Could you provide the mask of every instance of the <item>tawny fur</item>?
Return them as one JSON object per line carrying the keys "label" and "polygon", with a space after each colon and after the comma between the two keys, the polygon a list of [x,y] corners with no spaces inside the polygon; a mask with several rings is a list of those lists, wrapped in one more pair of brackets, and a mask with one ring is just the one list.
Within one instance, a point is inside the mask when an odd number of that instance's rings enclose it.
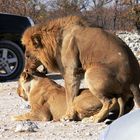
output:
{"label": "tawny fur", "polygon": [[[110,100],[110,97],[114,96],[114,94],[118,95],[123,94],[127,94],[131,90],[138,105],[140,106],[140,91],[139,87],[140,77],[140,71],[138,62],[136,58],[128,46],[120,39],[116,36],[102,29],[98,28],[92,28],[85,24],[85,22],[79,18],[74,17],[70,17],[62,18],[48,22],[42,25],[37,25],[33,27],[28,28],[23,35],[22,39],[22,43],[26,46],[26,53],[29,52],[40,60],[45,67],[50,71],[59,72],[63,75],[65,81],[65,85],[67,102],[68,107],[65,116],[64,114],[64,119],[72,119],[75,114],[73,106],[74,97],[78,94],[80,82],[81,74],[80,70],[82,69],[82,72],[85,72],[85,80],[88,87],[92,94],[96,96],[100,100],[103,105],[99,113],[94,117],[94,121],[98,122],[105,118],[108,114],[111,109],[115,105],[113,101]],[[84,22],[84,24],[81,23]]]}
{"label": "tawny fur", "polygon": [[[61,86],[46,77],[42,76],[44,77],[33,76],[27,73],[23,72],[20,77],[17,91],[18,95],[27,101],[28,100],[31,106],[31,111],[25,114],[13,117],[14,120],[28,120],[45,121],[49,121],[53,119],[55,121],[60,120],[61,118],[66,112],[67,107],[66,102],[66,96],[65,89]],[[79,94],[74,100],[74,107],[76,114],[77,114],[75,119],[77,120],[81,120],[85,117],[89,117],[93,115],[98,113],[102,106],[102,104],[96,97],[92,95],[90,91],[86,89],[80,89]],[[129,95],[128,98],[124,97],[119,97],[122,99],[124,106],[122,106],[126,112],[130,111],[132,109],[127,108],[125,105],[128,101],[131,96],[131,93],[129,98]],[[117,102],[112,110],[117,111],[121,110],[118,104],[118,102]]]}

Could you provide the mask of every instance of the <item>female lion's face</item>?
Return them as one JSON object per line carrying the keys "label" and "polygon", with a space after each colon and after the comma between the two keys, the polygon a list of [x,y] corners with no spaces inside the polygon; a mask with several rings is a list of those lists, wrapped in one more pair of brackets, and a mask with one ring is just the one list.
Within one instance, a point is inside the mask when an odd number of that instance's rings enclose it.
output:
{"label": "female lion's face", "polygon": [[23,73],[21,74],[18,82],[18,86],[17,91],[18,95],[24,99],[26,101],[28,101],[28,96],[29,90],[29,88],[30,90],[29,85],[30,87],[28,79],[29,78],[29,74],[25,72],[21,72]]}

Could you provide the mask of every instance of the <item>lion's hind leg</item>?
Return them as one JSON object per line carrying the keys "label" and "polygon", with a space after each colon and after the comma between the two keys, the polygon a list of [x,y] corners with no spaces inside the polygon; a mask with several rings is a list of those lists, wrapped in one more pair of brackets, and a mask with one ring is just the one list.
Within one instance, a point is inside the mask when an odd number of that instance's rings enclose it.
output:
{"label": "lion's hind leg", "polygon": [[110,101],[106,100],[107,101],[103,100],[105,101],[102,108],[101,108],[100,112],[92,117],[92,118],[94,122],[98,122],[102,121],[107,117],[109,113],[112,109],[113,107],[114,109],[114,105],[115,107],[117,103],[118,103],[116,98],[111,98],[113,99],[108,100]]}
{"label": "lion's hind leg", "polygon": [[85,80],[88,87],[92,94],[98,98],[103,105],[101,109],[98,114],[94,115],[93,117],[93,121],[95,122],[99,122],[103,120],[107,117],[109,113],[114,107],[118,103],[117,98],[112,98],[112,94],[116,89],[120,89],[120,86],[116,79],[113,77],[111,72],[110,69],[107,68],[101,65],[97,65],[95,66],[90,68],[86,71],[85,76]]}

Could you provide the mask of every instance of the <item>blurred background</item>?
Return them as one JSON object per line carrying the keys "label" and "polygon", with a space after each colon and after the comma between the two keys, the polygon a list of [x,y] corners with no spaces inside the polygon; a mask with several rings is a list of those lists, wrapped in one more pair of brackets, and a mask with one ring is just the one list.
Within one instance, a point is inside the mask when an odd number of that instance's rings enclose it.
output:
{"label": "blurred background", "polygon": [[4,13],[8,13],[26,16],[30,16],[34,21],[36,23],[41,23],[47,20],[57,17],[61,17],[69,15],[80,15],[87,18],[92,24],[102,27],[108,30],[114,31],[123,30],[131,31],[132,30],[140,30],[140,0],[0,0],[0,12]]}

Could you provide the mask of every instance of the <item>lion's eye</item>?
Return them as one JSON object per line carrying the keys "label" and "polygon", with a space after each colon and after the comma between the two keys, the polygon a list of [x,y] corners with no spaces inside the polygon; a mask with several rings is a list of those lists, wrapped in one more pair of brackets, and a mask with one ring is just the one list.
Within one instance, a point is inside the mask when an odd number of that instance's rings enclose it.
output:
{"label": "lion's eye", "polygon": [[26,55],[26,58],[29,58],[29,55]]}

